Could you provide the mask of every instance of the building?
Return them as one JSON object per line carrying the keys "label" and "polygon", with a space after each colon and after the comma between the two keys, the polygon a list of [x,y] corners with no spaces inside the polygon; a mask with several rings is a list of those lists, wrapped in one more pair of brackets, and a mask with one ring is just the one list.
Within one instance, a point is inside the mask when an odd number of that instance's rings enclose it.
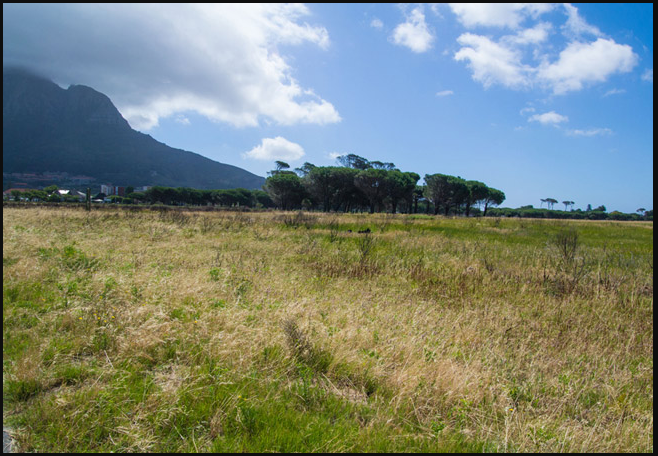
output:
{"label": "building", "polygon": [[100,193],[102,193],[106,195],[107,196],[115,195],[120,196],[125,196],[125,187],[121,186],[103,185],[101,185],[101,189]]}

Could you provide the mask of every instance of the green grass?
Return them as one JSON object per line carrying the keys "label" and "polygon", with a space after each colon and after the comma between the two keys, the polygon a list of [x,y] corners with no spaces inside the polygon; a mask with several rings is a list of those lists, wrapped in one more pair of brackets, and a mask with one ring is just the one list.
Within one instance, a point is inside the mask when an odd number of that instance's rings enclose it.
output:
{"label": "green grass", "polygon": [[3,421],[13,427],[18,450],[45,452],[239,452],[488,452],[499,451],[648,452],[653,451],[653,223],[452,218],[402,215],[193,212],[168,213],[38,208],[3,210]]}

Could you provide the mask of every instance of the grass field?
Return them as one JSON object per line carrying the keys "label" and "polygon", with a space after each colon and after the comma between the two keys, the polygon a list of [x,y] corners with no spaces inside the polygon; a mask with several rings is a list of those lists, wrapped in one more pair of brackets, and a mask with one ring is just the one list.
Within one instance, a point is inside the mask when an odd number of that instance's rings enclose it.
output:
{"label": "grass field", "polygon": [[394,451],[653,452],[653,222],[605,222],[344,214],[100,210],[6,207],[3,211],[3,423],[12,427],[18,450],[45,452],[119,451],[166,452],[229,451],[390,452]]}

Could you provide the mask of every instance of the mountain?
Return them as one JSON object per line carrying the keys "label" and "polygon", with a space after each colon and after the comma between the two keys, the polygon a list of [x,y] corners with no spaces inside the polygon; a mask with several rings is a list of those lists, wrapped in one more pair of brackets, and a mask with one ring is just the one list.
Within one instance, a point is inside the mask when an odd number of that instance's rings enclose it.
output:
{"label": "mountain", "polygon": [[42,173],[47,171],[94,177],[98,183],[128,186],[157,185],[206,189],[239,188],[260,189],[265,179],[240,168],[214,161],[192,152],[173,148],[131,128],[107,96],[87,86],[73,85],[65,90],[53,82],[22,70],[3,68],[3,173]]}

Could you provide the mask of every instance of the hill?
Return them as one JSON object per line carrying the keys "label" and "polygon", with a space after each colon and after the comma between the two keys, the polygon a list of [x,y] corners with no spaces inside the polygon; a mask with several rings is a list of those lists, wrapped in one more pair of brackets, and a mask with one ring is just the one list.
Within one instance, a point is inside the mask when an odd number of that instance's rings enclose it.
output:
{"label": "hill", "polygon": [[99,183],[110,183],[116,185],[157,185],[206,189],[237,188],[260,189],[265,179],[240,168],[214,161],[192,152],[173,148],[131,128],[107,96],[87,86],[73,85],[64,90],[53,82],[19,69],[3,69],[3,173],[25,173],[62,172],[93,177]]}

